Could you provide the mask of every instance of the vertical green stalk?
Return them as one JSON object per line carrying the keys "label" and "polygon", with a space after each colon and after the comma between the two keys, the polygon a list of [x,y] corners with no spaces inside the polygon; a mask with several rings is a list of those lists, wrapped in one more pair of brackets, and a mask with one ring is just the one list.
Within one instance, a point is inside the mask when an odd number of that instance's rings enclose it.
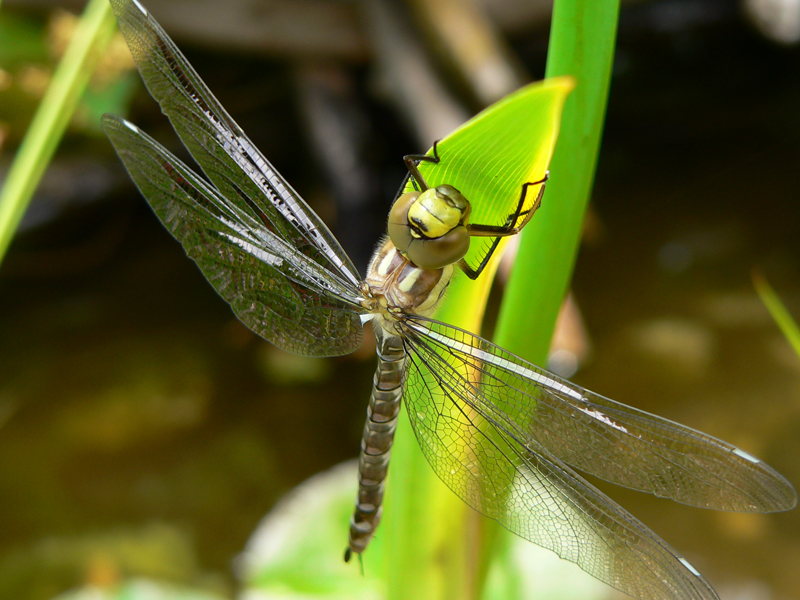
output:
{"label": "vertical green stalk", "polygon": [[108,0],[90,0],[60,64],[37,111],[0,192],[0,262],[4,256],[18,225],[39,182],[87,85],[93,71],[115,28],[115,23]]}
{"label": "vertical green stalk", "polygon": [[542,207],[522,235],[517,261],[504,297],[495,338],[498,344],[538,364],[545,362],[558,311],[566,293],[576,257],[585,210],[593,182],[606,107],[615,43],[620,0],[555,0],[546,73],[547,77],[570,74],[577,79],[576,88],[566,101],[560,135],[550,168],[550,177]]}
{"label": "vertical green stalk", "polygon": [[[477,598],[481,587],[480,545],[479,516],[439,480],[423,455],[404,410],[401,414],[392,455],[383,522],[376,536],[376,547],[381,555],[375,559],[387,584],[388,598],[392,600],[471,600]],[[473,282],[464,277],[454,277],[446,299],[435,318],[472,331],[479,331],[490,286],[499,258],[498,254],[478,281]],[[365,556],[365,561],[370,561],[369,552]]]}
{"label": "vertical green stalk", "polygon": [[[422,455],[403,412],[395,443],[385,505],[385,519],[375,544],[385,550],[383,564],[392,566],[386,573],[390,598],[450,598],[465,600],[477,597],[483,586],[485,541],[481,518],[438,480]],[[461,190],[474,201],[474,222],[501,222],[517,205],[521,182],[539,179],[551,158],[564,101],[572,86],[571,78],[559,78],[545,84],[533,84],[506,98],[440,141],[439,150],[448,159],[440,164],[424,163],[418,167],[431,187],[446,183]],[[479,331],[487,298],[500,253],[496,251],[492,260],[479,278],[474,282],[463,276],[454,278],[436,314],[437,319],[470,331]],[[405,399],[409,412],[415,410],[412,390]],[[469,453],[481,450],[453,447],[451,451]],[[498,167],[505,175],[498,178]]]}

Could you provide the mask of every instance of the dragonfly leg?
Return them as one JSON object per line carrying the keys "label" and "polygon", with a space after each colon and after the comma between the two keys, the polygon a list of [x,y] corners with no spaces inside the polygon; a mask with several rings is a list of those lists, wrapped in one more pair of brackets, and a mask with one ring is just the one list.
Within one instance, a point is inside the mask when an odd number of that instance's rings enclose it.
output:
{"label": "dragonfly leg", "polygon": [[[491,237],[495,238],[491,246],[484,256],[480,264],[475,268],[470,267],[463,258],[456,265],[472,280],[477,279],[485,268],[498,245],[501,237],[515,235],[528,223],[540,205],[544,192],[546,183],[549,177],[549,172],[545,172],[545,177],[537,181],[524,183],[521,188],[520,197],[516,209],[508,217],[505,224],[501,226],[492,226],[477,224],[468,224],[467,226],[470,236]],[[536,199],[533,204],[527,211],[523,211],[525,200],[530,186],[541,185]],[[518,225],[514,224],[523,216],[523,221]]]}
{"label": "dragonfly leg", "polygon": [[[508,217],[505,224],[500,226],[496,226],[479,224],[469,224],[467,227],[471,236],[486,237],[503,237],[517,234],[530,220],[535,212],[539,208],[544,192],[546,183],[549,177],[549,172],[546,173],[543,179],[537,181],[524,183],[521,188],[520,196],[517,207]],[[524,206],[529,186],[541,185],[536,199],[531,207],[527,210],[523,211]],[[521,216],[523,220],[520,224],[514,225]]]}
{"label": "dragonfly leg", "polygon": [[438,140],[433,143],[433,156],[421,155],[408,155],[404,156],[404,161],[414,181],[421,188],[419,189],[423,192],[430,188],[419,171],[418,166],[419,162],[424,161],[432,162],[437,165],[440,161],[437,149]]}
{"label": "dragonfly leg", "polygon": [[493,242],[491,247],[486,253],[480,264],[474,269],[467,264],[466,260],[462,258],[456,264],[469,279],[476,280],[480,275],[487,265],[496,248],[500,241],[500,237],[496,237]]}
{"label": "dragonfly leg", "polygon": [[[488,261],[484,261],[477,269],[472,269],[466,262],[463,258],[455,264],[472,280],[476,280],[482,271]],[[491,254],[486,255],[490,256]]]}

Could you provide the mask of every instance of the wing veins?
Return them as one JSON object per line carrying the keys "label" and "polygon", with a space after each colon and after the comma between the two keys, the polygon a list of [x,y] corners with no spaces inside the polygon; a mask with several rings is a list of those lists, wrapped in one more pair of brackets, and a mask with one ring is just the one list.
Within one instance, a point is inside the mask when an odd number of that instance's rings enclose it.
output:
{"label": "wing veins", "polygon": [[[404,320],[406,326],[467,363],[472,364],[498,385],[484,389],[485,406],[475,408],[482,412],[491,412],[507,423],[506,432],[521,432],[521,440],[536,439],[556,456],[579,469],[620,485],[644,491],[692,505],[729,510],[769,512],[789,508],[794,505],[796,497],[791,485],[771,468],[756,459],[747,460],[745,454],[726,443],[692,429],[596,395],[547,372],[471,333],[435,320],[417,316],[410,316]],[[488,395],[501,401],[501,406],[489,401],[487,394],[492,388],[496,391]]]}
{"label": "wing veins", "polygon": [[[453,422],[458,422],[460,426],[471,426],[473,431],[479,433],[482,437],[496,448],[501,455],[502,452],[495,442],[475,422],[473,416],[469,415],[458,402],[453,399],[454,395],[459,398],[468,406],[473,409],[476,414],[487,421],[494,427],[499,429],[499,426],[486,417],[481,411],[476,409],[473,403],[458,392],[449,384],[444,384],[444,379],[440,377],[440,373],[449,371],[452,376],[454,372],[456,381],[463,380],[453,369],[433,369],[428,367],[428,363],[424,358],[421,353],[413,344],[409,344],[413,351],[408,356],[416,357],[420,359],[427,369],[439,383],[438,387],[443,390],[445,396],[464,418],[465,422],[459,422],[453,419]],[[443,412],[437,410],[437,422],[439,418],[449,419]],[[497,495],[501,492],[498,490],[494,481],[490,478],[489,480]],[[424,382],[429,394],[431,398],[435,397],[428,386],[428,382]],[[437,356],[437,352],[432,352],[432,356]],[[448,388],[453,393],[447,393]]]}
{"label": "wing veins", "polygon": [[[489,425],[494,425],[493,420],[475,406],[478,401],[465,397],[482,393],[470,383],[431,346],[426,346],[427,336],[419,337],[412,330],[408,338],[413,354],[421,361],[414,360],[414,383],[424,382],[424,388],[415,390],[426,395],[435,406],[435,398],[442,397],[468,418],[466,422],[454,421],[445,427],[468,427],[470,435],[487,441],[496,452],[487,454],[488,446],[478,454],[452,454],[442,462],[438,451],[428,457],[440,477],[470,505],[527,539],[555,551],[561,556],[576,563],[596,577],[627,592],[649,598],[661,597],[665,591],[687,593],[693,598],[717,598],[707,582],[687,568],[679,555],[648,528],[580,477],[569,467],[535,442],[526,446],[502,425],[495,428],[508,450],[504,451],[492,437],[469,418],[457,398],[475,410]],[[503,461],[511,471],[501,469],[495,472],[511,484],[504,496],[516,499],[511,503],[483,504],[482,495],[474,499],[463,482],[451,482],[442,473],[452,469],[450,462],[479,485],[489,482],[496,493],[501,480],[492,476],[497,461]],[[625,548],[625,554],[649,576],[643,578],[624,568],[612,558],[620,548]],[[535,498],[551,498],[542,505],[549,517],[543,517],[548,528],[541,536],[536,536]],[[583,546],[578,542],[582,534],[576,530],[580,522],[584,532],[591,532],[592,546]],[[507,512],[520,501],[535,512]],[[448,352],[468,368],[474,366],[452,354],[452,348],[436,344],[440,350]],[[434,430],[427,429],[446,448],[447,440]],[[473,464],[476,459],[483,476],[477,479]],[[418,401],[408,396],[407,408],[415,407]],[[557,519],[559,529],[550,529],[549,519]],[[433,390],[423,373],[439,384]],[[563,535],[563,527],[568,527],[573,537]],[[606,549],[588,553],[590,547]],[[512,460],[508,452],[512,452],[519,464]],[[576,522],[573,515],[583,515]]]}
{"label": "wing veins", "polygon": [[[222,173],[230,173],[233,165],[247,174],[247,178],[266,203],[262,204],[257,196],[251,198],[262,214],[273,214],[283,220],[280,224],[268,217],[284,234],[299,236],[337,271],[341,272],[352,285],[358,287],[360,280],[357,271],[328,229],[305,204],[292,188],[259,152],[211,93],[177,47],[149,13],[133,8],[130,3],[112,0],[112,6],[148,87],[182,138],[186,134],[194,143],[186,144],[212,180]],[[203,140],[214,143],[228,158],[230,165],[209,150]],[[186,106],[180,103],[181,98],[188,100]]]}

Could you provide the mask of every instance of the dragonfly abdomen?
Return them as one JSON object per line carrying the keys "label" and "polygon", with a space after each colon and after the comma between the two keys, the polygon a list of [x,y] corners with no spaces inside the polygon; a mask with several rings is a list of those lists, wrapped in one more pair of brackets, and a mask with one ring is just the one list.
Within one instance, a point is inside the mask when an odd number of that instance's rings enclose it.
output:
{"label": "dragonfly abdomen", "polygon": [[378,364],[373,381],[374,385],[367,411],[367,419],[364,427],[359,462],[359,487],[355,510],[350,523],[349,539],[345,559],[349,559],[351,553],[360,553],[365,550],[380,521],[382,510],[382,503],[391,450],[401,404],[402,392],[402,379],[406,356],[402,341],[399,337],[381,332],[378,336]]}

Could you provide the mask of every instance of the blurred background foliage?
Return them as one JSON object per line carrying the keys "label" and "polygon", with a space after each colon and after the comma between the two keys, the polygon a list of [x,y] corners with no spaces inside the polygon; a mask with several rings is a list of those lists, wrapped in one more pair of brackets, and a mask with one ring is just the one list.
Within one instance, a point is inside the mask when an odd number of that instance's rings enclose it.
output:
{"label": "blurred background foliage", "polygon": [[[372,347],[340,359],[310,361],[279,352],[241,326],[138,196],[97,125],[101,112],[124,113],[181,157],[187,156],[135,74],[121,39],[114,39],[88,89],[0,269],[0,597],[42,600],[89,583],[124,597],[181,597],[184,587],[232,598],[241,586],[235,574],[253,582],[252,552],[239,556],[260,520],[282,496],[309,477],[356,455],[375,358]],[[644,0],[623,4],[606,126],[592,201],[568,306],[551,364],[602,394],[719,436],[766,460],[796,484],[800,481],[800,364],[751,287],[750,270],[760,268],[796,316],[800,307],[800,217],[797,166],[800,149],[800,35],[792,1]],[[150,0],[147,4],[234,118],[333,229],[361,270],[383,230],[388,206],[404,174],[402,154],[422,151],[476,111],[545,71],[549,4],[508,0],[386,1]],[[689,558],[725,598],[797,598],[800,587],[800,514],[744,515],[707,512],[598,484]],[[0,8],[0,173],[3,178],[83,5],[78,1],[4,0]],[[144,578],[173,585],[155,593]]]}

